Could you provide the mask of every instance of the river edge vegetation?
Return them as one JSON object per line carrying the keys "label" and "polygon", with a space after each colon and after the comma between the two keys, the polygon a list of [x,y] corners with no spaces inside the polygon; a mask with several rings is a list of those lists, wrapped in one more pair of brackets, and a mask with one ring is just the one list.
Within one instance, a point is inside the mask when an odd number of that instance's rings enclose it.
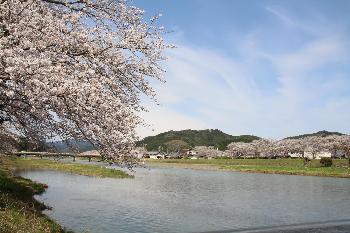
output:
{"label": "river edge vegetation", "polygon": [[20,177],[14,175],[13,159],[6,158],[5,159],[1,159],[0,170],[0,232],[7,233],[17,232],[30,233],[69,233],[55,222],[41,212],[48,207],[34,199],[34,195],[41,194],[45,191],[47,185],[39,183]]}
{"label": "river edge vegetation", "polygon": [[133,178],[134,176],[127,173],[127,172],[115,169],[104,168],[100,166],[87,164],[69,163],[62,162],[51,160],[46,159],[24,158],[17,158],[15,159],[13,158],[7,161],[10,161],[9,166],[13,166],[13,169],[22,170],[34,169],[37,170],[52,170],[65,172],[75,174],[87,176],[99,177],[104,178]]}
{"label": "river edge vegetation", "polygon": [[48,186],[45,184],[35,182],[29,179],[17,176],[15,172],[19,170],[37,169],[54,170],[89,176],[117,178],[132,178],[133,176],[126,173],[126,172],[113,169],[102,168],[95,165],[88,165],[65,163],[50,160],[32,159],[27,159],[11,157],[3,157],[0,161],[0,232],[5,233],[11,233],[15,232],[20,233],[72,233],[72,231],[67,231],[54,221],[47,217],[42,211],[49,208],[42,203],[35,200],[34,195],[42,194]]}
{"label": "river edge vegetation", "polygon": [[348,159],[333,159],[333,165],[330,167],[322,167],[320,160],[314,159],[315,160],[310,160],[306,166],[304,164],[304,159],[228,159],[178,159],[158,160],[146,159],[147,164],[152,165],[173,167],[178,167],[198,169],[223,170],[228,171],[234,171],[256,173],[281,174],[290,175],[318,176],[329,177],[350,178],[350,171]]}

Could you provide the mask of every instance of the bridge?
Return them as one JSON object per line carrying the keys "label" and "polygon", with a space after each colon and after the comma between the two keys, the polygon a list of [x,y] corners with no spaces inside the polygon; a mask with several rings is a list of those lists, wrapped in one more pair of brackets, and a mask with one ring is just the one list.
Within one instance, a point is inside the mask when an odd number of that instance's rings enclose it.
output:
{"label": "bridge", "polygon": [[91,163],[91,159],[94,158],[102,159],[103,158],[99,155],[95,154],[85,154],[67,153],[62,153],[44,152],[33,152],[24,151],[20,152],[15,152],[11,153],[11,155],[22,156],[31,156],[40,157],[41,159],[44,157],[54,157],[58,158],[67,157],[72,157],[74,162],[75,160],[76,162],[76,158],[87,158]]}

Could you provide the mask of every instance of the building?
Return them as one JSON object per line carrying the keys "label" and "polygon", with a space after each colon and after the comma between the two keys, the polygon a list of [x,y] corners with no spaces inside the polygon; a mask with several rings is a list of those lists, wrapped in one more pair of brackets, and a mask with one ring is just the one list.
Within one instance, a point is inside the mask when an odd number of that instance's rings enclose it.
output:
{"label": "building", "polygon": [[[319,159],[327,157],[327,158],[331,158],[332,157],[332,153],[327,151],[320,151],[322,152],[317,152],[315,155],[315,159]],[[303,158],[303,154],[302,153],[294,152],[295,153],[291,152],[287,154],[292,158]],[[313,159],[313,155],[311,151],[309,150],[305,150],[304,155],[305,158]]]}
{"label": "building", "polygon": [[198,153],[196,151],[192,150],[188,150],[186,153],[186,155],[195,155]]}
{"label": "building", "polygon": [[[315,155],[315,159],[327,158],[331,158],[332,156],[331,152],[323,151],[319,152],[318,151]],[[306,157],[310,159],[313,159],[313,154],[309,151],[305,151],[304,153],[304,157]]]}
{"label": "building", "polygon": [[153,151],[149,151],[151,152],[145,152],[143,158],[158,159],[163,159],[165,158],[165,154],[159,152]]}

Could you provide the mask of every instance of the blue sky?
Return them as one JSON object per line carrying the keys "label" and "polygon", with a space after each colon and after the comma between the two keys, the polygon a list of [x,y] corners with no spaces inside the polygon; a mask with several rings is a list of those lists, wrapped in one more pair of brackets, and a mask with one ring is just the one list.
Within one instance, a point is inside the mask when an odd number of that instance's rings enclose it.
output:
{"label": "blue sky", "polygon": [[166,52],[168,59],[164,66],[167,71],[165,84],[154,83],[160,105],[145,100],[149,112],[142,115],[152,127],[137,130],[141,137],[169,130],[217,128],[234,135],[243,134],[251,134],[271,138],[278,138],[321,130],[339,131],[350,134],[350,1],[332,0],[284,1],[175,0],[134,0],[132,4],[146,10],[146,18],[158,13],[163,13],[159,23],[172,33],[166,35],[166,40],[178,47]]}

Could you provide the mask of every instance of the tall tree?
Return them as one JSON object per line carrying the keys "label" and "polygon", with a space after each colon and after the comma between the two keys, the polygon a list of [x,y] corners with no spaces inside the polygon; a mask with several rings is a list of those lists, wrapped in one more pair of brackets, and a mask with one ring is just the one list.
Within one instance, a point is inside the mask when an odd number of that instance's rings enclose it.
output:
{"label": "tall tree", "polygon": [[160,66],[163,51],[170,46],[163,42],[164,28],[156,26],[157,16],[147,22],[143,19],[144,11],[129,5],[125,0],[0,0],[0,125],[18,133],[34,141],[44,141],[51,138],[88,140],[97,147],[104,158],[131,167],[135,161],[129,154],[137,137],[135,133],[135,127],[143,122],[138,113],[144,110],[140,102],[140,95],[144,94],[153,98],[155,94],[148,82],[152,79],[162,80],[163,70]]}
{"label": "tall tree", "polygon": [[190,149],[190,148],[189,144],[182,140],[172,140],[170,141],[165,143],[165,144],[167,148],[170,152],[179,152],[184,149]]}

